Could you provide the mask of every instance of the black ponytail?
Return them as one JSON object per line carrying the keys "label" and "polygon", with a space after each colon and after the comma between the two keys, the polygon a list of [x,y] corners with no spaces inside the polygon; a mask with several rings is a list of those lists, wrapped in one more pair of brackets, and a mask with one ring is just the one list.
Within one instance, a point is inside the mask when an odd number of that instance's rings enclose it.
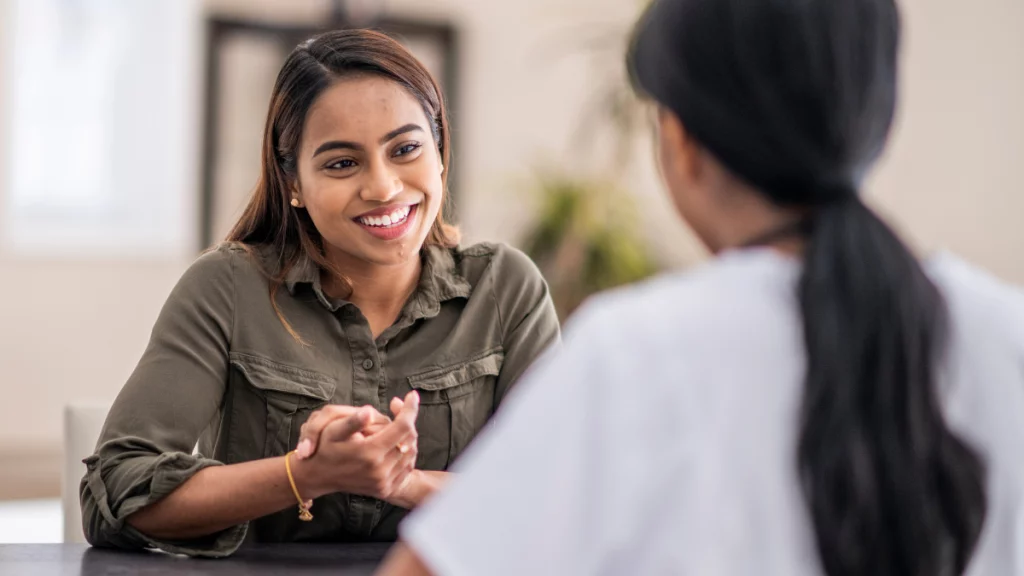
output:
{"label": "black ponytail", "polygon": [[945,343],[947,313],[941,296],[902,241],[869,209],[854,197],[818,208],[805,250],[805,262],[799,289],[808,362],[798,454],[799,467],[824,567],[828,575],[925,576],[963,573],[980,534],[985,508],[982,465],[976,455],[949,431],[939,407],[935,370]]}
{"label": "black ponytail", "polygon": [[941,410],[937,371],[945,351],[948,316],[943,298],[906,246],[856,195],[857,183],[883,149],[895,111],[899,22],[894,0],[654,0],[635,33],[627,63],[635,85],[678,116],[688,133],[736,175],[750,183],[778,205],[796,208],[808,218],[785,229],[806,236],[799,296],[808,362],[798,445],[795,456],[823,567],[829,576],[941,576],[963,574],[980,537],[986,512],[985,473],[981,459],[949,429]]}

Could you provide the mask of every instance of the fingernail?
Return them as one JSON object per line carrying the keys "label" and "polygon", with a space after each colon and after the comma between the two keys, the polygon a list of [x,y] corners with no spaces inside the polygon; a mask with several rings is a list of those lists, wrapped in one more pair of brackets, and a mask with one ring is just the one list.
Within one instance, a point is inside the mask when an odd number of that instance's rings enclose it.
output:
{"label": "fingernail", "polygon": [[303,439],[299,444],[296,450],[296,453],[299,458],[303,459],[308,457],[310,453],[312,448],[311,441],[308,439]]}

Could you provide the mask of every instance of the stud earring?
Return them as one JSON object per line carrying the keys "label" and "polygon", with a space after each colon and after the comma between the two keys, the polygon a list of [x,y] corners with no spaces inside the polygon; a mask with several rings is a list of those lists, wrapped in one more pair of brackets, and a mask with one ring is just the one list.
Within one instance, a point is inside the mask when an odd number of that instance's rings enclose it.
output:
{"label": "stud earring", "polygon": [[299,207],[300,204],[298,199],[294,197],[293,197],[290,202],[290,205],[293,207]]}
{"label": "stud earring", "polygon": [[443,173],[445,168],[444,167],[443,163],[441,164],[440,165],[440,172]]}

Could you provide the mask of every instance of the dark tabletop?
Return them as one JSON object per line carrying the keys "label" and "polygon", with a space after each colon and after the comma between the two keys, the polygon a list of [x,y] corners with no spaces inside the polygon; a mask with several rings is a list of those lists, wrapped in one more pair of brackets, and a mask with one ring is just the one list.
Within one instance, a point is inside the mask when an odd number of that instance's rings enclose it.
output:
{"label": "dark tabletop", "polygon": [[0,575],[55,576],[125,576],[132,575],[153,576],[172,575],[193,576],[208,575],[291,574],[329,574],[341,576],[371,575],[391,544],[369,543],[365,544],[269,544],[244,547],[231,557],[223,559],[195,559],[155,552],[129,552],[95,549],[83,544],[0,544]]}

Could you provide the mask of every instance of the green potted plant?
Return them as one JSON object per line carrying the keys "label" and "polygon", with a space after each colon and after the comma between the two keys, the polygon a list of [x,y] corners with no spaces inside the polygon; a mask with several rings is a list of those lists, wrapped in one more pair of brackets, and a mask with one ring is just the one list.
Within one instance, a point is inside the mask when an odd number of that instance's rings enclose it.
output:
{"label": "green potted plant", "polygon": [[564,320],[591,294],[645,278],[656,272],[658,268],[646,245],[636,232],[636,219],[631,198],[611,182],[574,177],[548,172],[538,177],[536,187],[540,197],[540,208],[534,225],[522,243],[524,250],[537,264],[549,284],[554,302],[560,317]]}

